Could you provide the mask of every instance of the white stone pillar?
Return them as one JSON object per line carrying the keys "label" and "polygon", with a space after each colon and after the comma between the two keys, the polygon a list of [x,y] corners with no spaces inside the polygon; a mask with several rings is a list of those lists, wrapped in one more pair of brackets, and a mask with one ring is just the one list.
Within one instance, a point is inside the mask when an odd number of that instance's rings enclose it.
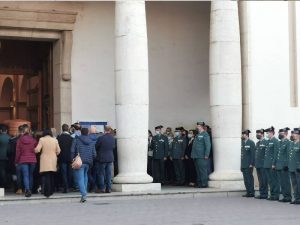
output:
{"label": "white stone pillar", "polygon": [[240,171],[241,132],[242,124],[242,98],[241,75],[241,63],[240,40],[238,9],[237,2],[233,1],[211,1],[211,8],[210,33],[210,62],[209,66],[210,88],[210,105],[213,137],[214,163],[215,171],[210,176],[210,180],[209,184],[211,187],[226,188],[243,188],[242,175]]}
{"label": "white stone pillar", "polygon": [[147,29],[146,22],[145,2],[140,0],[131,0],[129,1],[116,1],[115,6],[115,53],[116,99],[116,113],[118,153],[118,159],[119,173],[114,179],[114,185],[113,189],[117,191],[137,191],[160,190],[160,184],[152,184],[153,179],[147,173],[148,126],[149,114],[149,84],[148,61]]}

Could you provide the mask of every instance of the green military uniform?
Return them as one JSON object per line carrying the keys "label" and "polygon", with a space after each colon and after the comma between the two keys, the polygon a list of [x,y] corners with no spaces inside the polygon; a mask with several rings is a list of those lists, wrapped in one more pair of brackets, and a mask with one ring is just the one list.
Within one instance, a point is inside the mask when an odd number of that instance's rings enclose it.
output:
{"label": "green military uniform", "polygon": [[202,132],[196,135],[193,145],[191,154],[191,158],[194,159],[197,176],[197,183],[198,187],[207,187],[208,185],[208,178],[207,165],[208,161],[205,157],[209,158],[211,148],[211,144],[209,134],[205,131]]}
{"label": "green military uniform", "polygon": [[248,139],[246,140],[242,140],[241,147],[241,170],[243,174],[244,182],[246,189],[247,193],[247,197],[254,197],[255,192],[254,191],[254,184],[253,171],[255,152],[255,144],[252,140]]}
{"label": "green military uniform", "polygon": [[185,180],[185,171],[184,164],[183,159],[184,161],[184,156],[186,144],[186,138],[181,137],[183,136],[179,136],[174,138],[172,145],[171,155],[170,156],[172,157],[174,168],[176,180],[176,184],[179,185],[183,185]]}
{"label": "green military uniform", "polygon": [[289,139],[284,139],[279,142],[279,145],[278,152],[275,152],[274,161],[278,175],[281,192],[284,198],[280,201],[286,202],[290,202],[291,200],[291,187],[289,174],[288,167],[288,152],[290,148],[291,143]]}
{"label": "green military uniform", "polygon": [[169,149],[168,139],[165,135],[159,134],[160,135],[155,135],[152,139],[151,144],[151,148],[153,151],[153,159],[152,157],[153,163],[153,182],[158,183],[164,183],[165,174],[164,165],[164,159],[167,157]]}
{"label": "green military uniform", "polygon": [[258,198],[265,199],[268,197],[268,190],[267,175],[264,166],[265,150],[268,142],[263,138],[256,143],[255,152],[255,165],[257,173],[259,184],[259,192],[260,194]]}
{"label": "green military uniform", "polygon": [[268,184],[270,188],[270,200],[278,200],[279,198],[279,184],[278,180],[277,171],[272,169],[272,165],[274,165],[275,159],[275,153],[278,152],[279,145],[279,141],[274,137],[272,137],[268,142],[267,146],[265,150],[265,154],[264,167],[266,169]]}
{"label": "green military uniform", "polygon": [[6,182],[7,181],[6,176],[6,168],[8,159],[9,149],[9,143],[10,137],[8,134],[4,133],[0,133],[0,187],[4,187],[7,185]]}
{"label": "green military uniform", "polygon": [[297,183],[297,176],[296,172],[297,168],[297,164],[296,153],[299,153],[300,151],[300,141],[296,141],[291,143],[288,153],[288,167],[291,179],[292,186],[293,190],[294,196],[295,201],[300,200],[300,194],[299,189]]}
{"label": "green military uniform", "polygon": [[295,153],[296,169],[296,174],[297,188],[298,192],[297,190],[297,195],[295,199],[295,204],[300,204],[300,149],[298,148],[295,149]]}

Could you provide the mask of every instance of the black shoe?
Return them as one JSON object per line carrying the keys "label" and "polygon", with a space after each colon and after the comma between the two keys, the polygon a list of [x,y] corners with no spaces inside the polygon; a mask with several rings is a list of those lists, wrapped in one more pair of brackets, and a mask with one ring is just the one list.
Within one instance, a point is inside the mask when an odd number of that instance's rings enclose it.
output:
{"label": "black shoe", "polygon": [[25,190],[25,197],[29,198],[29,196],[30,198],[32,194],[31,193],[28,189],[26,192]]}
{"label": "black shoe", "polygon": [[253,194],[248,194],[247,198],[248,196],[248,198],[252,198],[256,196]]}
{"label": "black shoe", "polygon": [[267,199],[267,197],[261,196],[256,196],[255,199]]}
{"label": "black shoe", "polygon": [[277,201],[284,203],[292,202],[291,201],[291,199],[285,198],[282,199]]}
{"label": "black shoe", "polygon": [[290,204],[295,204],[295,201],[291,201]]}
{"label": "black shoe", "polygon": [[272,201],[278,201],[280,199],[277,197],[270,197],[268,198],[267,199],[267,200]]}
{"label": "black shoe", "polygon": [[86,201],[86,199],[85,198],[81,198],[80,203],[85,203]]}
{"label": "black shoe", "polygon": [[244,194],[246,195],[242,195],[242,197],[248,197],[249,194]]}
{"label": "black shoe", "polygon": [[293,201],[296,202],[293,204],[300,205],[300,200]]}

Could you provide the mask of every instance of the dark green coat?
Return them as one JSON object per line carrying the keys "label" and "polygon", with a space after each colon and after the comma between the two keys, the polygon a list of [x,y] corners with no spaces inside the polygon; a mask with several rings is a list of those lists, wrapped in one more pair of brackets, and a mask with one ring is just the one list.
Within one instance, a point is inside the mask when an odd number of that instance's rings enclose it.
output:
{"label": "dark green coat", "polygon": [[295,172],[297,167],[296,164],[297,164],[296,159],[296,152],[299,152],[300,150],[300,141],[296,142],[292,142],[289,149],[288,154],[288,167],[290,172]]}
{"label": "dark green coat", "polygon": [[267,146],[265,150],[265,154],[264,167],[265,168],[269,169],[272,168],[272,165],[275,165],[275,157],[274,157],[276,152],[278,152],[279,145],[279,141],[274,137],[272,139],[268,140],[268,142]]}
{"label": "dark green coat", "polygon": [[180,137],[176,137],[173,139],[172,146],[172,150],[170,156],[174,159],[182,159],[180,158],[184,157],[185,150],[186,146],[186,138]]}
{"label": "dark green coat", "polygon": [[152,139],[151,144],[151,148],[153,151],[153,159],[162,159],[168,156],[168,152],[169,148],[168,138],[164,135],[155,135]]}
{"label": "dark green coat", "polygon": [[249,139],[246,141],[242,141],[241,146],[241,168],[249,168],[250,165],[254,166],[255,150],[255,142]]}
{"label": "dark green coat", "polygon": [[267,140],[263,139],[261,140],[260,140],[256,143],[255,154],[255,167],[258,168],[263,168],[264,166],[265,150],[268,143]]}
{"label": "dark green coat", "polygon": [[274,162],[273,165],[275,165],[277,170],[282,170],[286,167],[288,166],[288,152],[290,148],[291,142],[290,140],[286,139],[279,141],[279,147],[277,152],[275,152]]}
{"label": "dark green coat", "polygon": [[10,136],[8,134],[4,133],[3,133],[1,134],[0,135],[0,160],[8,160],[9,148],[9,144]]}
{"label": "dark green coat", "polygon": [[195,159],[198,158],[202,158],[209,157],[211,148],[210,135],[205,131],[202,132],[196,135],[193,145],[191,154],[191,158]]}
{"label": "dark green coat", "polygon": [[300,171],[300,148],[296,148],[298,149],[295,149],[295,156],[296,168],[297,172],[300,172],[299,169]]}

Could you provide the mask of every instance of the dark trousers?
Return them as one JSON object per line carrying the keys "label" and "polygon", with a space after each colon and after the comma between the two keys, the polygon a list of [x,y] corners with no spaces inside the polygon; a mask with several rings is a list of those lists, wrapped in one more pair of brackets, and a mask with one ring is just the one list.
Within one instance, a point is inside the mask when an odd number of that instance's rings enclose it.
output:
{"label": "dark trousers", "polygon": [[55,185],[55,180],[54,182],[55,176],[55,172],[49,171],[50,172],[45,172],[41,173],[42,177],[42,188],[44,196],[49,197],[54,193]]}
{"label": "dark trousers", "polygon": [[186,180],[185,178],[187,184],[192,183],[196,183],[196,172],[195,165],[192,159],[190,158],[186,160],[185,161],[185,176]]}
{"label": "dark trousers", "polygon": [[284,170],[279,170],[277,171],[280,185],[281,191],[282,194],[285,199],[289,199],[289,201],[292,197],[291,196],[291,185],[290,181],[289,172]]}
{"label": "dark trousers", "polygon": [[275,198],[279,198],[279,193],[280,189],[278,179],[277,171],[272,169],[273,168],[267,168],[266,171],[267,177],[267,181],[270,188],[270,197]]}
{"label": "dark trousers", "polygon": [[165,181],[169,183],[173,183],[175,180],[175,175],[173,162],[168,156],[168,158],[165,162]]}
{"label": "dark trousers", "polygon": [[195,166],[196,170],[197,178],[197,184],[198,186],[202,186],[204,187],[208,186],[208,175],[207,168],[208,160],[206,160],[202,158],[196,158],[198,159],[194,159]]}
{"label": "dark trousers", "polygon": [[299,199],[300,201],[300,194],[298,188],[299,190],[299,186],[297,184],[297,177],[296,172],[290,172],[291,185],[292,185],[293,192],[294,198],[295,200]]}
{"label": "dark trousers", "polygon": [[185,180],[185,175],[184,164],[183,160],[179,159],[173,159],[174,171],[175,171],[176,183],[177,184],[183,185]]}
{"label": "dark trousers", "polygon": [[264,168],[256,168],[257,172],[258,179],[259,183],[259,192],[261,197],[267,197],[268,195],[268,189],[267,176],[266,172]]}
{"label": "dark trousers", "polygon": [[2,160],[0,160],[0,187],[5,188],[7,184],[6,169],[6,161]]}
{"label": "dark trousers", "polygon": [[255,191],[254,193],[254,183],[253,172],[253,168],[242,168],[241,170],[243,175],[245,187],[248,195],[249,194],[254,195]]}
{"label": "dark trousers", "polygon": [[164,183],[165,179],[164,175],[165,171],[164,159],[153,159],[153,182],[156,183]]}
{"label": "dark trousers", "polygon": [[152,175],[152,159],[153,157],[148,156],[147,165],[147,172],[151,177]]}
{"label": "dark trousers", "polygon": [[72,185],[73,173],[72,168],[70,163],[60,163],[60,170],[63,183],[63,184],[64,191],[67,191]]}

